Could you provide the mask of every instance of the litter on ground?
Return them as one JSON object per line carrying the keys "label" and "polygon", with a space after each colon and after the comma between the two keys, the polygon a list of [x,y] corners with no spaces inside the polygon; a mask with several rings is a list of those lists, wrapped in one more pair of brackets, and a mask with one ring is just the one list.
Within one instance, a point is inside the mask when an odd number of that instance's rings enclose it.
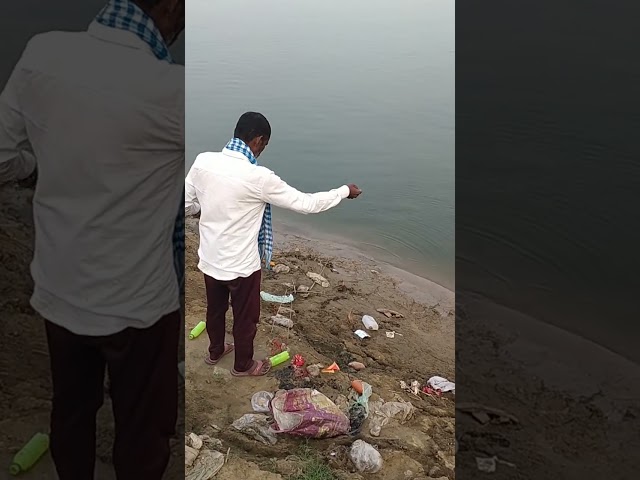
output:
{"label": "litter on ground", "polygon": [[350,429],[349,419],[330,399],[317,390],[305,388],[298,388],[287,391],[283,390],[277,391],[271,403],[272,412],[275,423],[274,430],[279,433],[286,433],[307,438],[329,438],[347,434]]}
{"label": "litter on ground", "polygon": [[394,310],[392,310],[384,308],[379,308],[378,307],[377,312],[381,313],[387,317],[388,318],[404,318],[404,315]]}
{"label": "litter on ground", "polygon": [[249,436],[262,443],[269,445],[273,445],[277,443],[277,438],[270,426],[268,417],[263,414],[246,414],[232,423],[232,427],[248,436]]}
{"label": "litter on ground", "polygon": [[350,452],[350,458],[357,470],[362,473],[377,473],[383,468],[383,459],[380,453],[373,446],[362,440],[356,440],[352,445]]}
{"label": "litter on ground", "polygon": [[271,317],[271,322],[275,325],[277,325],[288,328],[293,328],[294,324],[293,320],[284,316],[280,314]]}
{"label": "litter on ground", "polygon": [[496,467],[498,463],[514,468],[517,466],[510,462],[505,461],[500,459],[496,456],[491,457],[476,457],[476,462],[478,470],[487,473],[492,473],[496,471]]}
{"label": "litter on ground", "polygon": [[326,288],[330,286],[330,284],[328,280],[319,274],[311,272],[307,272],[307,276],[311,279],[316,283],[320,285],[324,288]]}
{"label": "litter on ground", "polygon": [[269,405],[274,395],[265,391],[259,391],[254,394],[251,399],[251,404],[254,412],[263,413],[268,413],[270,410]]}
{"label": "litter on ground", "polygon": [[260,292],[261,298],[265,301],[275,303],[284,303],[282,304],[291,303],[294,301],[294,296],[292,294],[279,296],[270,294],[265,291]]}
{"label": "litter on ground", "polygon": [[280,306],[277,313],[285,315],[286,314],[292,315],[296,315],[296,313],[294,309],[288,307],[282,306]]}
{"label": "litter on ground", "polygon": [[354,332],[355,334],[356,335],[362,339],[369,338],[370,338],[370,335],[366,332],[363,330],[359,329]]}
{"label": "litter on ground", "polygon": [[331,365],[323,369],[322,368],[322,373],[334,373],[341,370],[340,369],[338,365],[337,364],[337,363],[333,362]]}
{"label": "litter on ground", "polygon": [[379,327],[375,319],[372,317],[368,315],[364,315],[362,318],[362,322],[366,329],[370,330],[374,330],[378,331]]}
{"label": "litter on ground", "polygon": [[273,268],[273,272],[276,273],[287,273],[290,271],[290,267],[286,265],[282,264],[279,264],[274,267]]}
{"label": "litter on ground", "polygon": [[447,392],[451,391],[455,393],[455,383],[450,381],[445,378],[438,376],[433,376],[427,380],[427,385],[436,390],[440,390],[443,392]]}
{"label": "litter on ground", "polygon": [[490,422],[501,424],[511,423],[518,424],[519,420],[513,415],[503,410],[487,406],[477,403],[472,403],[466,402],[464,403],[456,404],[455,408],[460,411],[472,415],[476,420],[482,424],[486,424]]}
{"label": "litter on ground", "polygon": [[199,436],[194,433],[185,436],[185,480],[209,480],[215,476],[221,469],[225,462],[225,458],[223,454],[213,448],[223,446],[219,440],[215,441],[207,436]]}
{"label": "litter on ground", "polygon": [[411,403],[402,401],[388,402],[381,400],[369,403],[371,416],[370,429],[371,435],[376,437],[380,435],[381,429],[393,419],[398,419],[401,424],[413,417],[415,409]]}

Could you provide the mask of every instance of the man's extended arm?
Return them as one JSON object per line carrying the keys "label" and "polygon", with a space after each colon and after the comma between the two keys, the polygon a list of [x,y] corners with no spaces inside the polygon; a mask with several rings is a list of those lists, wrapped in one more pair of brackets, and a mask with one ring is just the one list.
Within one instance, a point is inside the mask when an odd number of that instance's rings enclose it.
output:
{"label": "man's extended arm", "polygon": [[290,186],[271,171],[266,177],[263,184],[261,194],[261,198],[264,202],[304,214],[320,213],[336,206],[344,199],[350,197],[350,187],[346,185],[330,191],[310,194],[301,192]]}
{"label": "man's extended arm", "polygon": [[192,182],[192,178],[193,166],[189,172],[185,180],[185,216],[191,216],[195,215],[200,212],[201,207],[198,201],[195,188]]}
{"label": "man's extended arm", "polygon": [[18,91],[25,83],[21,78],[21,67],[19,61],[0,96],[0,184],[16,180],[22,180],[30,176],[36,167],[36,160],[27,136],[25,121],[18,103]]}

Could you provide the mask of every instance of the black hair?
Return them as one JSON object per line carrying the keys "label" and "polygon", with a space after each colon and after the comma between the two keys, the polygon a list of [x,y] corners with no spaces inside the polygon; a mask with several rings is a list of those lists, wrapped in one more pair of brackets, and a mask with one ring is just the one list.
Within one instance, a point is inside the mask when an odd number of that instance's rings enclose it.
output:
{"label": "black hair", "polygon": [[239,119],[234,131],[234,137],[241,139],[246,143],[248,143],[257,137],[264,136],[270,139],[271,133],[271,128],[269,123],[265,116],[256,112],[245,112]]}

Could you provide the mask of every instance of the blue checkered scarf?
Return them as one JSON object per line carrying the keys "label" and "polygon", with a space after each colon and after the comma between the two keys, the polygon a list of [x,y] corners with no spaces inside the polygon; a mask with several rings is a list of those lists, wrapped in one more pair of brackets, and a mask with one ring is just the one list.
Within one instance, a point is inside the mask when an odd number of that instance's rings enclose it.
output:
{"label": "blue checkered scarf", "polygon": [[[128,0],[110,0],[97,16],[95,21],[108,27],[129,31],[135,34],[148,45],[159,60],[173,63],[170,53],[160,33],[151,18],[132,2]],[[184,213],[183,194],[179,206],[173,233],[173,249],[174,265],[180,290],[184,287],[184,230],[185,224]]]}
{"label": "blue checkered scarf", "polygon": [[[270,269],[270,264],[273,252],[273,236],[271,210],[271,204],[266,204],[261,227],[258,238],[258,243],[261,261],[264,261],[266,269]],[[258,163],[250,148],[240,138],[233,138],[226,146],[225,148],[242,153],[253,165],[258,165]]]}

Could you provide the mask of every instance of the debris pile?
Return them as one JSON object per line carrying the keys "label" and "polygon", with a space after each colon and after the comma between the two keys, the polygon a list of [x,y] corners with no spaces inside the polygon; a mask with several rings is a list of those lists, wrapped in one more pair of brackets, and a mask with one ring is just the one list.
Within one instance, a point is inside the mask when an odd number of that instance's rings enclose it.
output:
{"label": "debris pile", "polygon": [[221,470],[225,463],[225,456],[216,449],[222,446],[221,442],[206,435],[201,436],[191,433],[185,437],[185,480],[208,480],[214,477]]}

